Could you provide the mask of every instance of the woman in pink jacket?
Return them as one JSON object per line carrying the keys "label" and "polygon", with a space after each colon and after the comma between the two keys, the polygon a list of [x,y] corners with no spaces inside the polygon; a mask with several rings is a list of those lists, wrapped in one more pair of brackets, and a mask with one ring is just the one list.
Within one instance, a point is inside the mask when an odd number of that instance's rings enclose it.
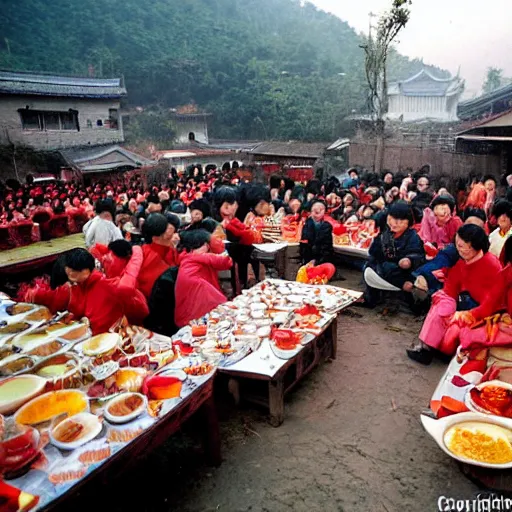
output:
{"label": "woman in pink jacket", "polygon": [[220,287],[217,272],[231,269],[233,262],[229,256],[215,253],[221,250],[214,237],[205,230],[199,229],[182,233],[180,245],[183,251],[180,255],[180,263],[175,290],[176,299],[175,322],[178,327],[186,326],[190,321],[200,318],[227,300]]}

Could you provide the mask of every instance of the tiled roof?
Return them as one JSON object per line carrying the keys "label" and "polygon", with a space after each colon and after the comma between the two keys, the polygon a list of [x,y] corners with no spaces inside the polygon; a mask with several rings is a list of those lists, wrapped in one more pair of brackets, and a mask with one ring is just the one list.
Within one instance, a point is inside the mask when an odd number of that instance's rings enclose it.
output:
{"label": "tiled roof", "polygon": [[298,158],[320,158],[329,144],[327,143],[310,143],[291,141],[289,142],[262,142],[252,149],[247,153],[258,155],[262,155]]}
{"label": "tiled roof", "polygon": [[432,75],[426,70],[423,70],[412,77],[406,80],[389,84],[388,91],[388,95],[396,95],[428,97],[435,96],[448,96],[460,93],[464,90],[464,80],[457,77],[444,79],[437,78]]}
{"label": "tiled roof", "polygon": [[[512,105],[512,84],[507,84],[489,93],[480,96],[476,98],[459,103],[458,108],[458,116],[462,119],[466,120],[476,118],[491,113],[501,112],[509,110]],[[496,105],[498,109],[495,108]]]}
{"label": "tiled roof", "polygon": [[70,77],[43,75],[28,73],[0,71],[0,94],[40,95],[45,96],[70,97],[97,98],[119,98],[126,95],[127,92],[120,78],[110,79]]}

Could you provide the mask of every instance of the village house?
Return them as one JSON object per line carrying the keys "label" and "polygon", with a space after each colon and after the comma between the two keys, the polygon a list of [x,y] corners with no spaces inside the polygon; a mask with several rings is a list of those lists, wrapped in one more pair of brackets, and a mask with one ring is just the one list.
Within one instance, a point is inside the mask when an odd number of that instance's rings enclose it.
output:
{"label": "village house", "polygon": [[80,146],[119,143],[124,141],[122,121],[119,115],[120,101],[127,93],[121,79],[80,78],[16,72],[0,72],[0,145],[12,145],[28,147],[38,150],[54,150]]}
{"label": "village house", "polygon": [[452,122],[457,120],[457,107],[461,96],[464,90],[464,80],[458,77],[446,78],[436,78],[426,70],[422,70],[409,79],[389,84],[388,89],[388,110],[387,117],[391,120],[398,120],[406,122],[429,120],[440,122]]}

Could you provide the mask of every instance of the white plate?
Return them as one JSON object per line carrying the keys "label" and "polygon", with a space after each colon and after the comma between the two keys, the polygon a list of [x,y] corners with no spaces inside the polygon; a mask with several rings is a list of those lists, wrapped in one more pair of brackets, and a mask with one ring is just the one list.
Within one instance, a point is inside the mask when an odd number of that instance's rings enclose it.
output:
{"label": "white plate", "polygon": [[[51,429],[50,434],[50,441],[57,447],[64,450],[73,450],[92,440],[101,432],[102,424],[98,417],[88,412],[83,412],[67,418]],[[55,439],[54,435],[56,431],[64,427],[66,423],[70,422],[73,421],[81,424],[85,427],[86,431],[80,438],[75,441],[68,443],[64,443]]]}
{"label": "white plate", "polygon": [[450,427],[460,423],[475,422],[488,423],[506,428],[512,431],[512,420],[507,418],[502,418],[495,416],[483,414],[476,412],[465,412],[445,417],[437,420],[421,414],[421,421],[425,429],[434,439],[440,448],[448,455],[456,460],[464,463],[482,467],[498,469],[505,469],[512,468],[512,462],[504,464],[492,464],[473,460],[458,456],[450,451],[445,444],[444,440],[445,434]]}
{"label": "white plate", "polygon": [[[126,392],[110,400],[105,407],[104,413],[107,420],[112,423],[119,424],[130,422],[136,418],[146,410],[147,404],[147,399],[145,395],[138,393]],[[109,408],[113,405],[122,400],[126,399],[129,396],[136,396],[142,399],[142,404],[136,409],[130,413],[126,415],[122,416],[114,415],[109,412]]]}

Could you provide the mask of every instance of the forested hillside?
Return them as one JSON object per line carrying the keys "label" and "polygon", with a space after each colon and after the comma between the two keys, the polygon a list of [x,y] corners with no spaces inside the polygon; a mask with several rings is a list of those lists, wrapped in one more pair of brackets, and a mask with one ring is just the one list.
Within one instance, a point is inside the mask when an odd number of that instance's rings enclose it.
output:
{"label": "forested hillside", "polygon": [[[361,39],[345,22],[298,0],[79,0],[0,0],[0,68],[86,75],[90,65],[97,76],[124,75],[131,105],[155,106],[163,109],[195,101],[200,107],[214,113],[212,135],[221,138],[267,138],[318,140],[329,140],[335,136],[337,122],[352,111],[363,112],[366,107],[363,51],[359,47]],[[389,79],[404,78],[421,69],[423,64],[394,54],[390,62]]]}

